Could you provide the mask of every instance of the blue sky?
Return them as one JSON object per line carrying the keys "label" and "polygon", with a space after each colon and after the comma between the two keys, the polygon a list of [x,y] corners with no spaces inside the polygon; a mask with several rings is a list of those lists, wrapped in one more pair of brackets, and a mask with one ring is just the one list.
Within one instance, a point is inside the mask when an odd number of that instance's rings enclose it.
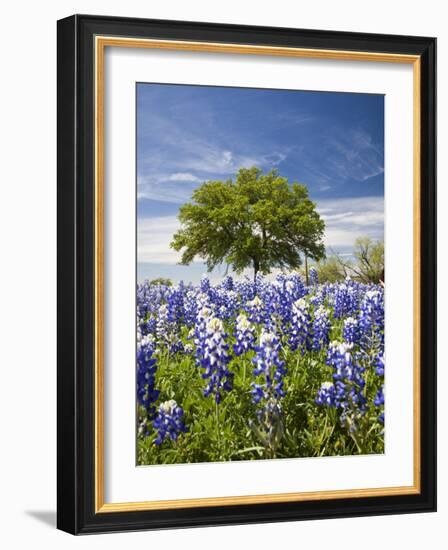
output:
{"label": "blue sky", "polygon": [[[137,226],[138,280],[163,276],[173,279],[197,282],[206,269],[200,259],[189,266],[176,265],[181,255],[169,248],[171,237],[178,227],[177,215],[179,207],[190,199],[193,190],[205,180],[233,178],[240,167],[257,166],[266,171],[276,167],[282,176],[307,185],[311,197],[326,223],[326,248],[349,256],[355,237],[367,235],[375,239],[383,238],[384,214],[384,97],[380,95],[175,85],[139,83],[137,87]],[[224,268],[215,270],[211,278],[220,278],[224,272]]]}

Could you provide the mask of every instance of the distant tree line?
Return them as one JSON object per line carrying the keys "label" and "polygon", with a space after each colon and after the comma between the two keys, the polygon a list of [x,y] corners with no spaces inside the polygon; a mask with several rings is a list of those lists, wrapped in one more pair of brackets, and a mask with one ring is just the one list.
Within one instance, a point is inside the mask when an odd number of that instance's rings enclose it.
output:
{"label": "distant tree line", "polygon": [[158,277],[158,278],[151,280],[150,283],[152,285],[162,285],[170,287],[174,284],[173,283],[171,279],[162,277]]}
{"label": "distant tree line", "polygon": [[384,241],[380,240],[375,241],[367,237],[358,237],[355,242],[352,259],[346,257],[336,253],[330,255],[325,259],[318,262],[313,266],[317,271],[320,283],[333,282],[349,277],[364,283],[384,283],[385,278],[384,263]]}

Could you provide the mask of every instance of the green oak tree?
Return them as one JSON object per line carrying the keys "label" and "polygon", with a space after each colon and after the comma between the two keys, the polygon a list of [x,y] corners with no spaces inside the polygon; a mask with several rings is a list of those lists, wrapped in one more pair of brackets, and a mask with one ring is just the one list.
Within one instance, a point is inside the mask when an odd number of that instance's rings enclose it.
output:
{"label": "green oak tree", "polygon": [[181,206],[178,217],[182,227],[173,236],[171,247],[182,252],[181,264],[189,264],[196,256],[204,260],[209,271],[223,263],[229,264],[237,273],[252,266],[255,277],[258,272],[265,274],[276,268],[298,269],[302,262],[302,256],[311,258],[317,261],[325,257],[325,248],[322,240],[325,226],[316,209],[316,205],[310,200],[306,186],[296,183],[291,184],[274,169],[265,175],[259,168],[240,168],[235,180],[205,182],[193,192],[192,201]]}

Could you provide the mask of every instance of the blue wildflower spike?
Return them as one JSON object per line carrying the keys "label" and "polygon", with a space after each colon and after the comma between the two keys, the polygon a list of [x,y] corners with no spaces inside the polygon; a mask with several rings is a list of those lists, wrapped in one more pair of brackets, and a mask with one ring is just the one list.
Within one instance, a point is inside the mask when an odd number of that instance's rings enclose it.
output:
{"label": "blue wildflower spike", "polygon": [[161,445],[165,439],[169,438],[173,441],[177,441],[180,434],[188,431],[184,423],[184,410],[177,404],[175,400],[169,400],[160,405],[156,416],[153,422],[153,427],[157,433],[156,439],[153,441],[157,445]]}

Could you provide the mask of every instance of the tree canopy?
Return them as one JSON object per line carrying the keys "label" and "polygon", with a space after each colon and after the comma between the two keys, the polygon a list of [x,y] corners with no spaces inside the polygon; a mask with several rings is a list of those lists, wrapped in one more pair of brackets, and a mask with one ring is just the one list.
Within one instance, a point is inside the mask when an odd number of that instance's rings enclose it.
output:
{"label": "tree canopy", "polygon": [[253,267],[255,277],[258,272],[266,274],[274,268],[297,268],[302,264],[301,254],[317,261],[325,257],[323,238],[325,224],[316,210],[315,204],[310,200],[306,186],[296,183],[291,184],[274,169],[265,175],[259,168],[254,167],[249,169],[243,168],[239,170],[235,180],[205,182],[194,191],[191,202],[185,204],[180,208],[179,217],[181,228],[173,237],[171,247],[182,252],[181,264],[190,264],[196,256],[205,261],[209,271],[218,265],[226,263],[239,273],[247,267]]}

